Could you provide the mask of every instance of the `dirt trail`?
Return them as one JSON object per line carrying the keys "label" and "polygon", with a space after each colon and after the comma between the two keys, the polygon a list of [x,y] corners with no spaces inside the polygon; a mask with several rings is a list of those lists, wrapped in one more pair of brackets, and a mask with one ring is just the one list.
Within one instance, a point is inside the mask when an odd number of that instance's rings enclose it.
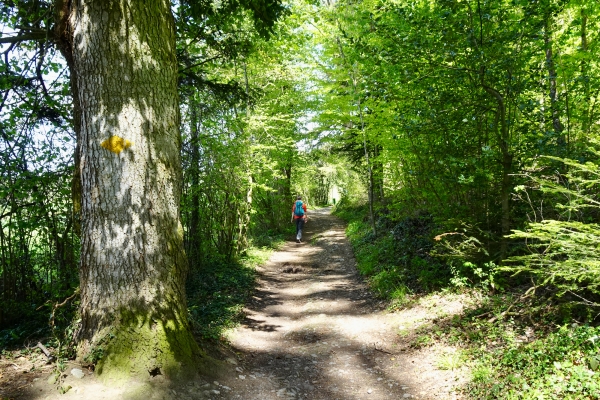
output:
{"label": "dirt trail", "polygon": [[[456,379],[456,373],[435,368],[436,350],[422,349],[411,353],[398,334],[401,327],[410,319],[423,320],[419,315],[429,310],[416,310],[413,314],[385,312],[373,298],[357,272],[351,247],[344,234],[344,224],[325,209],[310,212],[310,220],[306,227],[304,243],[298,244],[291,241],[271,257],[268,263],[259,269],[259,286],[251,304],[247,306],[246,322],[231,335],[232,346],[244,355],[244,362],[238,366],[235,379],[228,379],[226,386],[232,388],[226,397],[232,399],[278,399],[285,398],[328,399],[349,399],[456,398],[449,390]],[[459,310],[460,304],[445,304],[442,308]]]}
{"label": "dirt trail", "polygon": [[451,360],[457,349],[438,345],[416,349],[409,346],[424,332],[432,332],[439,321],[461,312],[463,301],[434,296],[400,312],[390,313],[382,309],[383,305],[374,299],[357,272],[351,247],[344,234],[344,223],[330,214],[329,208],[309,212],[310,220],[305,226],[304,243],[289,242],[258,269],[259,280],[256,292],[245,310],[246,318],[242,325],[229,335],[234,352],[219,369],[221,373],[218,378],[199,377],[194,381],[174,385],[157,376],[148,382],[131,383],[125,387],[117,388],[103,386],[90,371],[84,371],[84,378],[77,378],[69,372],[78,365],[71,365],[65,371],[63,386],[72,388],[65,394],[59,394],[55,384],[47,383],[51,366],[44,364],[43,356],[0,360],[0,398],[57,400],[78,399],[185,400],[208,399],[273,400],[277,399],[346,400],[371,399],[375,400],[412,398],[425,399],[457,399],[451,389],[464,379],[464,368],[439,370],[439,359],[445,357]]}

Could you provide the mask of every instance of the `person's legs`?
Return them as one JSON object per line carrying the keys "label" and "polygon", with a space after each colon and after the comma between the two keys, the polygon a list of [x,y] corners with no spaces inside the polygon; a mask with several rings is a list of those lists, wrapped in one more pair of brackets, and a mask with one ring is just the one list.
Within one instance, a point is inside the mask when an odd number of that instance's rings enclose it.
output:
{"label": "person's legs", "polygon": [[302,237],[302,231],[304,223],[304,219],[302,218],[298,218],[296,221],[296,239],[299,243],[301,241]]}

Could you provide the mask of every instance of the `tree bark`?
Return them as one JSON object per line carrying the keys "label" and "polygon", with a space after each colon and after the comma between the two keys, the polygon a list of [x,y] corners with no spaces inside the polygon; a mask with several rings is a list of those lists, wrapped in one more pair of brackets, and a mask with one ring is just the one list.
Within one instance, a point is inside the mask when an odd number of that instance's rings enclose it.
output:
{"label": "tree bark", "polygon": [[548,73],[549,91],[552,125],[553,131],[555,136],[559,155],[563,155],[566,144],[566,141],[563,133],[564,128],[560,120],[558,105],[557,82],[557,74],[553,54],[552,27],[552,15],[549,13],[545,15],[544,28],[545,60],[546,66]]}
{"label": "tree bark", "polygon": [[590,125],[589,121],[590,109],[590,86],[588,66],[589,65],[586,58],[588,51],[587,26],[588,16],[585,8],[583,5],[580,12],[581,18],[581,50],[584,55],[584,57],[581,62],[581,74],[583,82],[583,97],[582,126],[581,130],[583,134],[588,134]]}
{"label": "tree bark", "polygon": [[54,29],[54,35],[58,48],[65,59],[70,73],[70,90],[73,100],[72,123],[76,139],[76,144],[74,152],[74,170],[71,187],[72,192],[73,212],[72,216],[75,234],[81,236],[81,192],[80,159],[80,152],[81,140],[80,136],[82,112],[82,107],[79,97],[77,75],[74,71],[73,50],[73,32],[70,15],[70,4],[68,0],[57,0],[55,3],[55,17],[56,23]]}
{"label": "tree bark", "polygon": [[78,358],[97,361],[96,372],[108,379],[123,379],[132,375],[146,377],[160,373],[172,377],[180,377],[184,371],[191,372],[194,358],[200,354],[188,325],[184,283],[188,267],[183,246],[183,233],[179,217],[181,176],[180,146],[174,23],[168,0],[107,0],[88,2],[74,1],[70,3],[69,16],[72,29],[73,74],[77,82],[75,98],[82,110],[80,130],[80,169],[82,190],[81,213],[81,323],[78,333]]}

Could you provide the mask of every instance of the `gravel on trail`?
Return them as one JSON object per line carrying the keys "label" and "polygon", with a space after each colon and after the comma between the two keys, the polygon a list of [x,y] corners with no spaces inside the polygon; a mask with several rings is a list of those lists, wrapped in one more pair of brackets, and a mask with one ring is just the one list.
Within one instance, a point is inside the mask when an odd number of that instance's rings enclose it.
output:
{"label": "gravel on trail", "polygon": [[309,212],[310,219],[305,226],[304,242],[298,244],[290,240],[259,269],[259,284],[250,304],[247,305],[245,322],[230,335],[231,345],[241,356],[234,375],[221,384],[231,389],[221,398],[251,400],[283,399],[371,399],[375,400],[411,398],[420,399],[453,399],[459,397],[450,391],[457,378],[453,371],[442,371],[435,367],[436,352],[427,348],[415,350],[405,345],[398,334],[405,314],[386,312],[384,304],[375,299],[358,273],[351,246],[345,235],[345,223],[331,215],[329,207]]}

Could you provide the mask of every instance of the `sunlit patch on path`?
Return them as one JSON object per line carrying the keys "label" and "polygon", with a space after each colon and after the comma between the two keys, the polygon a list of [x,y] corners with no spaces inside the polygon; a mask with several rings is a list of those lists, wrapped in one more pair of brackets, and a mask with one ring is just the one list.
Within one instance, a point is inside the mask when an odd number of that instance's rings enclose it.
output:
{"label": "sunlit patch on path", "polygon": [[311,219],[305,229],[305,242],[300,244],[291,241],[272,256],[268,263],[259,269],[259,284],[252,302],[247,305],[245,322],[231,334],[231,343],[241,357],[235,375],[225,384],[234,389],[223,394],[221,398],[250,400],[255,399],[394,399],[411,398],[434,399],[456,399],[451,390],[456,380],[452,371],[441,371],[435,367],[436,353],[435,349],[420,349],[417,353],[403,345],[400,333],[403,318],[420,318],[401,313],[393,314],[386,312],[371,295],[356,270],[351,248],[345,237],[343,223],[329,214],[328,208],[311,213]]}

